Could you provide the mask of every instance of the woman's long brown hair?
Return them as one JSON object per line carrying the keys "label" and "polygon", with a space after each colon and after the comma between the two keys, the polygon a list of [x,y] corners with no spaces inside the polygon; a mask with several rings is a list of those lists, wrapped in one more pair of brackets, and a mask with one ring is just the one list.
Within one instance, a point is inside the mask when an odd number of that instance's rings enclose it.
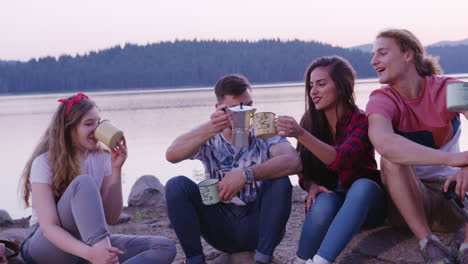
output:
{"label": "woman's long brown hair", "polygon": [[[316,109],[311,97],[310,96],[311,87],[310,82],[310,76],[313,70],[320,67],[327,69],[329,74],[335,85],[337,92],[337,105],[342,104],[344,112],[353,111],[356,107],[354,93],[354,83],[356,75],[355,71],[349,62],[344,58],[337,56],[332,56],[328,57],[321,57],[315,60],[310,64],[305,73],[305,112],[300,121],[300,125],[310,133],[322,141],[333,146],[334,140],[330,127],[324,111]],[[308,183],[312,181],[328,188],[334,188],[337,182],[337,176],[326,168],[326,165],[321,161],[304,146],[298,142],[297,145],[297,151],[299,152],[302,162],[304,179],[306,183],[302,188],[308,188]]]}

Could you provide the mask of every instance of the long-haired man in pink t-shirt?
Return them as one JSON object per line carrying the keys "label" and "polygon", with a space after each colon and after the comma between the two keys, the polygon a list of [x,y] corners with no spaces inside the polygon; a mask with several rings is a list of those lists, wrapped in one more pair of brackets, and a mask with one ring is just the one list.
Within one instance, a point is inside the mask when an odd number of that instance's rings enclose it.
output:
{"label": "long-haired man in pink t-shirt", "polygon": [[[464,224],[462,216],[443,199],[442,191],[447,190],[450,183],[456,181],[456,192],[462,200],[468,188],[468,151],[460,152],[458,141],[460,136],[460,113],[449,111],[446,106],[446,90],[447,84],[458,81],[453,78],[440,76],[442,70],[435,59],[427,55],[418,39],[409,30],[392,29],[379,32],[374,43],[372,64],[379,77],[379,82],[385,86],[372,92],[366,110],[369,122],[369,136],[375,148],[381,155],[382,180],[392,199],[394,206],[390,206],[389,219],[392,224],[399,227],[408,226],[419,241],[423,257],[427,263],[455,263],[457,257],[461,263],[468,263],[468,228],[465,229],[465,239],[458,252],[443,245],[431,231],[451,231],[458,228]],[[461,113],[468,119],[468,112]]]}

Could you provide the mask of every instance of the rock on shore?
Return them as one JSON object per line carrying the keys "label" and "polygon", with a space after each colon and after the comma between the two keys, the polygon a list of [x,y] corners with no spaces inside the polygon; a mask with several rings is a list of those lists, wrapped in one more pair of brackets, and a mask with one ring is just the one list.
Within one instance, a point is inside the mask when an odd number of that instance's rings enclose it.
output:
{"label": "rock on shore", "polygon": [[0,210],[0,227],[8,225],[13,223],[12,219],[8,213],[4,210]]}
{"label": "rock on shore", "polygon": [[164,187],[156,177],[152,175],[144,175],[137,180],[133,186],[129,195],[128,200],[128,204],[130,207],[135,206],[139,207],[144,206],[151,206],[155,205],[164,200]]}

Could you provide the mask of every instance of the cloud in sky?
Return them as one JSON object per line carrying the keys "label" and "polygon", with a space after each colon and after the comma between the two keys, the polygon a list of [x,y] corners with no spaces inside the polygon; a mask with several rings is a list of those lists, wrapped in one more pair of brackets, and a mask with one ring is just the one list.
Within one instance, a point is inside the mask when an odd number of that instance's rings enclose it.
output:
{"label": "cloud in sky", "polygon": [[294,0],[290,1],[242,0],[233,1],[215,0],[136,0],[132,1],[118,0],[90,0],[72,1],[54,0],[28,1],[1,1],[0,6],[0,60],[27,60],[32,57],[57,56],[64,54],[80,54],[113,46],[128,43],[144,44],[177,39],[243,39],[256,40],[264,38],[315,40],[339,46],[347,47],[371,42],[378,31],[389,27],[405,28],[414,32],[425,45],[444,40],[457,40],[468,38],[468,20],[465,15],[468,10],[468,0],[456,0],[439,1],[431,0],[413,0],[373,1],[369,0],[337,1]]}

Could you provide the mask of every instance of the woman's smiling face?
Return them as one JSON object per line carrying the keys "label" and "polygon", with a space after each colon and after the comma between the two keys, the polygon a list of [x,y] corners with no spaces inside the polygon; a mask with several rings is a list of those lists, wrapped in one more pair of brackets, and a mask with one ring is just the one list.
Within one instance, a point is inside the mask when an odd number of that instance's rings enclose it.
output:
{"label": "woman's smiling face", "polygon": [[310,87],[311,87],[309,95],[317,110],[324,110],[324,111],[335,108],[337,103],[337,91],[336,86],[334,82],[331,78],[328,71],[328,67],[317,67],[311,72],[310,77]]}

